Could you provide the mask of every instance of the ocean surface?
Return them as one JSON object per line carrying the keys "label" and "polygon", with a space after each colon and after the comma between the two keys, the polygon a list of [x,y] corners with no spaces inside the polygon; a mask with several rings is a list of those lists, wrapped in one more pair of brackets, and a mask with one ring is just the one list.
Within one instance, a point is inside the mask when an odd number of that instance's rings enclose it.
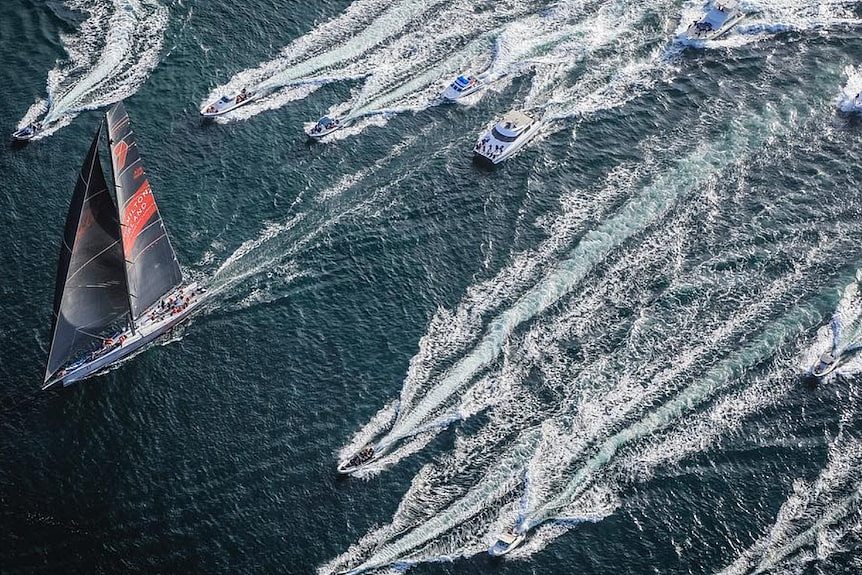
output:
{"label": "ocean surface", "polygon": [[[662,0],[355,0],[234,2],[189,0],[4,0],[0,5],[0,134],[42,118],[46,128],[33,143],[0,148],[0,337],[0,573],[333,573],[350,569],[381,573],[516,574],[861,573],[862,562],[862,355],[816,386],[801,378],[824,350],[862,345],[862,301],[855,275],[862,262],[862,115],[848,111],[862,84],[862,5],[855,1],[742,1],[747,18],[724,39],[694,47],[672,39],[703,12],[702,3]],[[78,171],[106,106],[124,97],[154,190],[186,277],[208,285],[211,296],[189,323],[107,373],[64,389],[40,390],[49,344],[54,279],[62,228]],[[472,144],[502,113],[524,107],[545,120],[538,138],[495,170],[473,162]],[[267,96],[213,122],[201,122],[197,110],[217,96],[245,85]],[[436,96],[462,72],[494,75],[488,89],[446,106]],[[371,439],[386,447],[385,455],[353,477],[337,478],[335,465]],[[485,553],[498,534],[515,526],[528,534],[524,545],[502,560]],[[302,131],[324,114],[351,118],[350,126],[312,144]]]}

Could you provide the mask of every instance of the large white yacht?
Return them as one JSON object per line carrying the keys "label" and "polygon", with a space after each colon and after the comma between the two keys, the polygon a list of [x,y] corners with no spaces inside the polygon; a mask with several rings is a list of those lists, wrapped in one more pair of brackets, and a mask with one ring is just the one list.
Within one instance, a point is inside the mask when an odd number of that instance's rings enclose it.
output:
{"label": "large white yacht", "polygon": [[486,83],[478,77],[470,75],[459,75],[446,90],[445,89],[441,96],[445,101],[454,102],[473,93],[485,87]]}
{"label": "large white yacht", "polygon": [[539,130],[542,121],[527,113],[522,111],[510,111],[495,125],[487,132],[483,134],[473,147],[475,155],[485,159],[494,164],[498,164],[513,155],[527,143]]}
{"label": "large white yacht", "polygon": [[738,7],[738,0],[713,0],[706,15],[701,19],[693,22],[685,32],[684,37],[689,40],[702,41],[716,40],[728,33],[745,15]]}
{"label": "large white yacht", "polygon": [[216,101],[201,109],[200,113],[202,117],[207,118],[216,117],[236,109],[255,100],[259,97],[258,93],[243,88],[237,93],[224,95]]}

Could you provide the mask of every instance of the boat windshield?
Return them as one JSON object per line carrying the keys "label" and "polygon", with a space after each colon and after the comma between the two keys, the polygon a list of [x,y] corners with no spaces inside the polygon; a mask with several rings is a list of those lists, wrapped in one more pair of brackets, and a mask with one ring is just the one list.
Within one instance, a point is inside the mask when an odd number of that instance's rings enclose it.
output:
{"label": "boat windshield", "polygon": [[502,133],[498,130],[496,126],[492,128],[492,133],[493,137],[500,141],[505,142],[513,142],[518,138],[518,134],[512,136],[506,135]]}
{"label": "boat windshield", "polygon": [[220,98],[219,103],[227,103],[232,100],[231,99],[229,96],[225,95]]}

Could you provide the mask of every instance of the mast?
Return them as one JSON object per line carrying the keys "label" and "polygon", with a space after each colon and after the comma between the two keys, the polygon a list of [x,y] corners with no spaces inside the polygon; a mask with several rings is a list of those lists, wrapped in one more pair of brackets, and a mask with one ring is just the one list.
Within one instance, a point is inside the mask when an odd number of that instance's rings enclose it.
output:
{"label": "mast", "polygon": [[[123,269],[126,282],[126,292],[129,310],[128,317],[130,330],[133,335],[136,333],[135,320],[132,311],[132,300],[133,296],[129,286],[128,267],[129,261],[124,258],[124,264]],[[117,193],[118,184],[117,181],[117,175],[115,172],[115,164],[112,151],[114,142],[109,131],[107,136],[108,142],[108,149],[112,159],[110,164],[112,179],[114,186],[115,196]],[[117,211],[117,218],[120,223],[121,229],[124,225],[121,218],[118,206]],[[120,237],[122,243],[122,233]]]}
{"label": "mast", "polygon": [[51,341],[45,377],[46,384],[55,373],[70,361],[98,348],[107,329],[116,327],[118,319],[129,313],[124,273],[120,230],[116,207],[109,193],[100,161],[98,148],[101,125],[95,135],[78,177],[67,217],[61,244],[56,278]]}
{"label": "mast", "polygon": [[124,105],[120,101],[106,113],[118,212],[122,231],[121,242],[128,288],[128,299],[133,323],[155,303],[182,283],[182,273],[163,222],[145,171],[141,154]]}

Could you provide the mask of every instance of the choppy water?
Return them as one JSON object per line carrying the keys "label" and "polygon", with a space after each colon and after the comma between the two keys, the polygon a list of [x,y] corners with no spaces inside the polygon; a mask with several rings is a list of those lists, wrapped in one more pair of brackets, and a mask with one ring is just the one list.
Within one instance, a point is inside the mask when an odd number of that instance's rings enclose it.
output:
{"label": "choppy water", "polygon": [[[862,119],[848,110],[862,85],[862,7],[853,2],[743,2],[748,17],[727,39],[691,47],[671,41],[702,9],[696,2],[588,0],[277,2],[239,3],[149,0],[8,1],[0,5],[1,132],[41,117],[51,126],[36,143],[0,151],[3,210],[0,487],[0,572],[85,572],[330,573],[350,568],[423,573],[852,573],[862,570],[862,414],[856,380],[861,354],[818,387],[799,378],[824,350],[862,345],[862,303],[855,273],[862,264]],[[64,390],[38,392],[47,350],[57,246],[74,179],[103,106],[122,98],[127,102],[174,245],[187,275],[211,286],[210,305],[177,333],[104,376]],[[545,120],[540,136],[504,165],[491,171],[471,163],[471,146],[483,129],[511,108],[529,108]],[[206,125],[196,111],[214,96],[247,85],[267,96]],[[485,73],[492,86],[457,105],[440,105],[439,92],[459,72]],[[335,462],[371,439],[387,454],[357,478],[336,479]],[[354,123],[317,144],[308,144],[301,128],[325,113],[350,116]],[[529,535],[525,545],[503,561],[484,554],[497,534],[514,526]]]}

